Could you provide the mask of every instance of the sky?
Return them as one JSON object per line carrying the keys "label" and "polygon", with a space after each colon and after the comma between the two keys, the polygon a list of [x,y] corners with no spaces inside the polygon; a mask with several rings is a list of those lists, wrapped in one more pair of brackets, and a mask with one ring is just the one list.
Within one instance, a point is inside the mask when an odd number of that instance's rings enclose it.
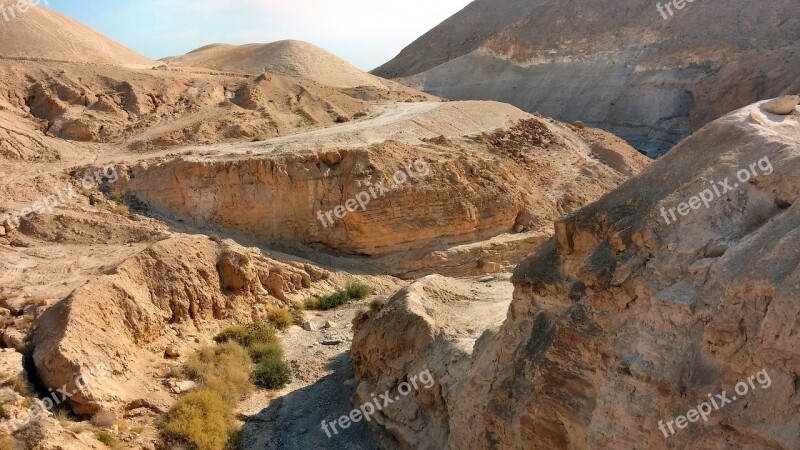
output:
{"label": "sky", "polygon": [[49,0],[49,6],[133,49],[154,59],[182,54],[199,47],[213,43],[241,44],[289,39],[303,40],[319,46],[347,60],[363,70],[369,71],[390,60],[414,40],[467,5],[471,0],[233,0]]}

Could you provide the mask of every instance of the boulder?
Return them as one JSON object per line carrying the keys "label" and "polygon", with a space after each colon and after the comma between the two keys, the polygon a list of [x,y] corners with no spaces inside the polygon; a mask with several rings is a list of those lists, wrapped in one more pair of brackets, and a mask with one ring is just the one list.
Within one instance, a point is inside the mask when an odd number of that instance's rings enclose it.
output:
{"label": "boulder", "polygon": [[767,112],[774,114],[783,115],[791,114],[800,103],[800,96],[796,95],[787,95],[774,99],[770,100],[762,104],[762,109]]}

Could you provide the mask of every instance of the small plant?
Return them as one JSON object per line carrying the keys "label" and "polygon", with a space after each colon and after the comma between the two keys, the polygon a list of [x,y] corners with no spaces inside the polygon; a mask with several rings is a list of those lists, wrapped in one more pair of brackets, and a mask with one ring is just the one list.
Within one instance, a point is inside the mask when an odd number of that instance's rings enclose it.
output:
{"label": "small plant", "polygon": [[291,382],[292,374],[291,369],[287,363],[280,359],[267,359],[258,364],[253,373],[253,382],[257,385],[267,389],[279,389]]}
{"label": "small plant", "polygon": [[129,207],[123,204],[118,204],[113,207],[112,211],[115,213],[119,215],[125,216],[129,216],[130,212]]}
{"label": "small plant", "polygon": [[224,450],[228,442],[236,431],[235,419],[231,411],[231,405],[218,393],[212,390],[208,389],[187,394],[180,398],[167,415],[165,426],[165,431],[168,436],[203,450]]}
{"label": "small plant", "polygon": [[261,343],[252,345],[247,349],[253,363],[258,364],[265,360],[274,359],[282,360],[284,353],[282,346],[276,342],[274,343]]}
{"label": "small plant", "polygon": [[385,306],[388,301],[386,298],[382,297],[377,297],[371,301],[369,306],[371,311],[375,312],[379,311]]}
{"label": "small plant", "polygon": [[319,298],[315,297],[311,297],[309,298],[305,299],[303,305],[304,309],[313,311],[316,310],[320,310],[320,303]]}
{"label": "small plant", "polygon": [[360,283],[351,283],[346,286],[346,291],[351,298],[352,299],[362,299],[367,297],[373,293],[373,289],[368,286]]}
{"label": "small plant", "polygon": [[372,290],[370,287],[360,283],[349,283],[345,288],[337,291],[332,294],[307,299],[304,303],[305,308],[311,310],[318,310],[325,311],[333,309],[343,305],[353,300],[362,299],[372,294]]}
{"label": "small plant", "polygon": [[288,309],[284,308],[276,308],[271,310],[267,314],[267,318],[269,322],[275,326],[278,330],[284,330],[288,328],[292,325],[294,321],[292,313]]}
{"label": "small plant", "polygon": [[488,263],[488,261],[486,258],[480,257],[476,262],[477,268],[481,269],[485,267]]}
{"label": "small plant", "polygon": [[116,438],[110,433],[102,430],[95,433],[96,439],[108,447],[114,449],[118,447],[118,442]]}
{"label": "small plant", "polygon": [[79,425],[75,425],[71,427],[70,426],[69,431],[75,434],[80,434],[84,432],[85,430],[85,428],[83,426]]}
{"label": "small plant", "polygon": [[236,402],[253,389],[250,380],[251,359],[247,351],[235,342],[229,342],[213,347],[205,347],[189,357],[184,367],[184,372],[188,377],[202,385],[202,387],[214,390],[218,393],[228,402],[232,404]]}
{"label": "small plant", "polygon": [[31,389],[30,385],[26,379],[21,375],[19,375],[9,380],[10,386],[14,391],[21,395],[26,396],[30,394]]}
{"label": "small plant", "polygon": [[247,347],[255,343],[261,343],[274,342],[277,340],[275,327],[270,324],[266,323],[252,323],[245,326],[235,326],[225,329],[214,338],[215,342],[220,343],[224,343],[232,341],[237,343],[244,347]]}

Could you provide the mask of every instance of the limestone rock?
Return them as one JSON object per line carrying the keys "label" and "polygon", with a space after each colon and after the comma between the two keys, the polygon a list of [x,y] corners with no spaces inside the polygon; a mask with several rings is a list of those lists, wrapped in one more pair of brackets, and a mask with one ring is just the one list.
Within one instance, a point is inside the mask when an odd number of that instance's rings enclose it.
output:
{"label": "limestone rock", "polygon": [[[111,375],[92,382],[68,400],[78,414],[92,414],[102,409],[129,408],[145,406],[158,411],[166,410],[173,400],[171,390],[157,382],[159,366],[151,363],[165,354],[175,356],[185,353],[186,348],[174,346],[174,334],[165,332],[167,328],[218,327],[221,320],[245,323],[255,320],[257,298],[251,294],[260,284],[258,273],[262,271],[295,274],[284,283],[296,291],[303,290],[299,268],[266,257],[258,250],[240,247],[231,241],[217,242],[204,237],[179,235],[159,242],[125,260],[111,273],[92,280],[46,311],[36,319],[32,340],[35,345],[33,357],[39,376],[46,386],[56,389],[66,384],[72,389],[77,374],[87,374],[92,365],[103,363],[109,367]],[[273,297],[272,302],[280,304],[281,300]],[[188,337],[192,331],[180,331]]]}
{"label": "limestone rock", "polygon": [[12,349],[20,350],[24,347],[26,336],[21,332],[15,329],[11,328],[7,328],[2,334],[2,339],[5,346]]}
{"label": "limestone rock", "polygon": [[[763,448],[800,448],[800,401],[796,395],[800,367],[797,289],[800,284],[800,246],[800,209],[793,205],[800,196],[800,147],[800,120],[756,125],[746,120],[760,105],[754,104],[711,123],[640,175],[597,202],[559,220],[556,235],[540,247],[515,270],[513,299],[501,326],[459,346],[459,340],[440,336],[469,330],[470,324],[454,324],[453,315],[437,314],[442,306],[430,289],[418,289],[414,284],[402,291],[379,314],[363,316],[355,326],[352,359],[360,385],[354,404],[425,367],[437,378],[437,391],[385,408],[372,424],[401,448],[537,448],[570,449],[619,448]],[[762,380],[742,399],[713,412],[709,421],[693,423],[666,439],[658,426],[696,407],[711,393],[732,392],[737,383],[759,374]],[[757,174],[746,184],[673,223],[666,224],[660,212],[709,187],[708,181],[732,177],[754,162]]]}
{"label": "limestone rock", "polygon": [[783,115],[787,115],[793,112],[800,102],[800,96],[796,95],[786,95],[763,103],[762,108],[765,111],[774,114]]}

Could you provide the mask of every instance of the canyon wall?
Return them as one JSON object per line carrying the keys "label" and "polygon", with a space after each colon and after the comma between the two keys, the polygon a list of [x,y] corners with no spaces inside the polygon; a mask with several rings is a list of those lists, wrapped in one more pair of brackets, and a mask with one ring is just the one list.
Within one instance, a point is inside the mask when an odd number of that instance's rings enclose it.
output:
{"label": "canyon wall", "polygon": [[[424,333],[397,327],[379,333],[399,335],[390,342],[372,339],[381,316],[367,317],[357,325],[352,358],[361,384],[353,403],[368,401],[368,393],[391,388],[423,368],[429,368],[437,382],[435,390],[402,399],[402,404],[385,410],[373,422],[388,448],[677,448],[753,448],[792,449],[800,446],[800,368],[797,289],[800,284],[798,237],[800,182],[800,113],[775,117],[754,104],[711,123],[643,172],[597,202],[557,221],[555,235],[514,271],[514,296],[502,326],[490,327],[480,338],[462,345],[452,339],[448,318],[430,316],[441,300],[424,292],[412,301],[400,294],[385,307],[397,313],[396,323],[424,323]],[[739,399],[717,407],[706,417],[679,427],[675,420],[709,399],[709,394]],[[381,375],[373,372],[384,351],[394,356]],[[754,387],[745,394],[734,390],[749,377]],[[714,194],[708,208],[691,197]],[[681,212],[673,222],[669,209],[676,210]],[[685,201],[699,207],[679,207]]]}

